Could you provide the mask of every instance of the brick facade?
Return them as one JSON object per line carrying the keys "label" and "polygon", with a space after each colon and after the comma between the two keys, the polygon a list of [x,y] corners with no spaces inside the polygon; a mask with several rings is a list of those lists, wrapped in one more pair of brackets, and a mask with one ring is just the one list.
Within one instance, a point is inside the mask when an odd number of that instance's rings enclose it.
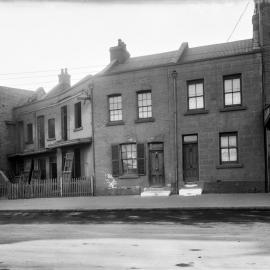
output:
{"label": "brick facade", "polygon": [[25,102],[28,98],[32,96],[35,92],[31,91],[0,86],[0,144],[0,170],[7,171],[9,167],[7,160],[7,155],[11,151],[15,151],[14,147],[15,133],[15,129],[13,121],[13,115],[12,111],[14,107]]}

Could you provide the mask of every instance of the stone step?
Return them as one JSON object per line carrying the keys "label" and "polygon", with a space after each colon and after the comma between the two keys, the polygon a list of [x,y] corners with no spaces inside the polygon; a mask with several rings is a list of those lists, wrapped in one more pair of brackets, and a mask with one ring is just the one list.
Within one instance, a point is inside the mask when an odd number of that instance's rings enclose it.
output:
{"label": "stone step", "polygon": [[147,187],[149,188],[144,188],[144,190],[141,194],[142,197],[146,197],[161,196],[170,196],[171,192],[170,188],[166,188],[152,187]]}
{"label": "stone step", "polygon": [[200,186],[196,183],[187,183],[179,189],[179,196],[197,196],[202,194],[203,190],[202,186]]}

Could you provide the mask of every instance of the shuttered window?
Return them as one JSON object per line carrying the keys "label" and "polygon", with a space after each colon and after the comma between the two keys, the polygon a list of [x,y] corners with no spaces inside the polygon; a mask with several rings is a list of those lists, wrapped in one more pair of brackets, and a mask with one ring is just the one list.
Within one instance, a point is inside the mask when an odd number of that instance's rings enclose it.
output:
{"label": "shuttered window", "polygon": [[145,148],[144,144],[137,144],[133,143],[131,144],[119,144],[121,145],[116,144],[112,145],[112,173],[115,177],[119,176],[132,175],[136,174],[141,175],[145,175]]}
{"label": "shuttered window", "polygon": [[138,167],[138,175],[145,175],[145,145],[143,144],[137,144],[137,151]]}

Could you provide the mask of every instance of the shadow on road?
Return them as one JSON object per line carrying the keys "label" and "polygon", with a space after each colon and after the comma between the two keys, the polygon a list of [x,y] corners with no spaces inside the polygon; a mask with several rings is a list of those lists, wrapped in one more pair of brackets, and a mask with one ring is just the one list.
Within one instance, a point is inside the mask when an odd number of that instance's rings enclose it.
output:
{"label": "shadow on road", "polygon": [[133,210],[102,210],[80,211],[45,211],[41,212],[33,211],[6,211],[0,212],[0,224],[11,224],[9,223],[20,224],[47,223],[55,224],[58,223],[85,224],[127,223],[129,224],[144,223],[172,223],[189,225],[197,225],[201,227],[211,227],[210,223],[217,222],[223,223],[221,222],[236,224],[245,224],[257,222],[270,223],[270,210],[216,210],[212,209],[208,210],[189,210],[169,209],[139,210],[131,209]]}

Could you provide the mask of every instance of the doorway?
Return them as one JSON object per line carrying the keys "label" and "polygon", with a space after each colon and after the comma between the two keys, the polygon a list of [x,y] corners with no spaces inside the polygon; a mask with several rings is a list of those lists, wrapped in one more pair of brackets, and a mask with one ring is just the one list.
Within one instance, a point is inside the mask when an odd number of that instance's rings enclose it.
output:
{"label": "doorway", "polygon": [[198,136],[196,135],[185,135],[187,136],[183,136],[183,177],[185,182],[195,182],[199,180],[198,167]]}
{"label": "doorway", "polygon": [[164,158],[163,143],[153,143],[149,144],[149,178],[150,186],[155,187],[163,187],[165,182],[164,175]]}

